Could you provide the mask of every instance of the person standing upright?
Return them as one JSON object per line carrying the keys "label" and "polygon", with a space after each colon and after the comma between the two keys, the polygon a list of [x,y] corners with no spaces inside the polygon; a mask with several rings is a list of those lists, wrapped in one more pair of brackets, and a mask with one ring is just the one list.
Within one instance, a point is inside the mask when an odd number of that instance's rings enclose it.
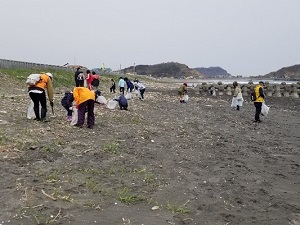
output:
{"label": "person standing upright", "polygon": [[237,110],[239,111],[241,106],[243,105],[243,99],[240,86],[239,85],[236,80],[235,82],[234,80],[233,84],[233,88],[234,88],[232,107],[236,107],[236,111]]}
{"label": "person standing upright", "polygon": [[89,88],[89,90],[92,90],[92,86],[91,83],[93,79],[93,76],[90,70],[86,70],[86,79],[85,77],[86,81],[87,88]]}
{"label": "person standing upright", "polygon": [[115,79],[111,79],[110,93],[115,93],[116,85],[115,81],[113,80]]}
{"label": "person standing upright", "polygon": [[184,95],[187,94],[187,84],[185,81],[178,89],[178,94],[180,102],[181,103],[185,103],[184,99]]}
{"label": "person standing upright", "polygon": [[120,93],[124,94],[125,84],[125,82],[123,78],[121,77],[120,76],[118,84],[120,91]]}
{"label": "person standing upright", "polygon": [[264,101],[265,96],[263,86],[264,88],[264,83],[263,81],[259,81],[259,84],[254,88],[254,92],[255,96],[254,105],[256,109],[255,115],[255,119],[254,122],[263,122],[260,120],[260,116],[262,108],[262,104]]}
{"label": "person standing upright", "polygon": [[75,81],[75,85],[76,87],[83,86],[84,81],[83,72],[79,69],[81,69],[81,67],[77,67],[77,68],[74,75]]}

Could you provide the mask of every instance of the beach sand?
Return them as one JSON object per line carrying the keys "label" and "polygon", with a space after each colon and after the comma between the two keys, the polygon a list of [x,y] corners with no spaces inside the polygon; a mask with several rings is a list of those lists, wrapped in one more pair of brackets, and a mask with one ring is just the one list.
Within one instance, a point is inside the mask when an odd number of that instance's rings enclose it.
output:
{"label": "beach sand", "polygon": [[[26,114],[29,98],[26,92],[16,87],[7,89],[7,95],[1,95],[1,104],[0,121],[1,125],[0,154],[1,179],[0,188],[0,224],[64,224],[81,225],[85,224],[118,225],[184,225],[188,224],[207,225],[257,224],[262,225],[300,225],[300,100],[291,98],[270,98],[265,99],[271,110],[266,118],[262,117],[262,123],[253,123],[255,110],[253,103],[246,101],[241,111],[231,110],[231,96],[200,96],[194,88],[187,91],[190,97],[188,104],[180,104],[177,98],[177,84],[159,84],[147,81],[144,102],[135,97],[129,103],[129,111],[109,110],[102,106],[96,105],[96,124],[94,129],[71,127],[66,120],[66,112],[60,105],[61,95],[55,94],[55,115],[48,124],[26,119]],[[113,98],[105,89],[102,94],[107,98]],[[1,85],[2,94],[5,87]]]}

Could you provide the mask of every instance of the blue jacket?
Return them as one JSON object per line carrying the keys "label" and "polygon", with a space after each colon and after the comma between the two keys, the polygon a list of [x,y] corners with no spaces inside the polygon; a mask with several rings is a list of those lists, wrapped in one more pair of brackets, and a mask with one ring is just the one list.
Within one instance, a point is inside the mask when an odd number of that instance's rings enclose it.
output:
{"label": "blue jacket", "polygon": [[120,106],[128,106],[128,104],[127,100],[124,95],[121,95],[118,100]]}
{"label": "blue jacket", "polygon": [[124,79],[120,79],[118,83],[118,86],[121,87],[125,87],[125,83]]}
{"label": "blue jacket", "polygon": [[129,80],[126,80],[127,89],[131,89],[131,91],[134,87],[133,83],[128,79]]}

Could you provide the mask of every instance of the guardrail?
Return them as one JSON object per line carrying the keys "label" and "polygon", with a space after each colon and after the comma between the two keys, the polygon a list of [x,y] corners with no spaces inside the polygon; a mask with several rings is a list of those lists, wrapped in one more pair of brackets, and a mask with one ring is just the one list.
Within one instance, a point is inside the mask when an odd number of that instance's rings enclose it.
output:
{"label": "guardrail", "polygon": [[0,59],[0,68],[30,68],[46,70],[46,69],[63,70],[73,70],[73,69],[61,66],[44,64],[35,63],[19,61],[3,59]]}

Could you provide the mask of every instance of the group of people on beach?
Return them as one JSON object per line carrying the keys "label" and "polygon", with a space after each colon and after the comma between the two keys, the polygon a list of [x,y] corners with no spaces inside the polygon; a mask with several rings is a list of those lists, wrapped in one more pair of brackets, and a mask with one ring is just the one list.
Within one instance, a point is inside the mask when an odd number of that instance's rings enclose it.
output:
{"label": "group of people on beach", "polygon": [[[95,122],[94,107],[97,97],[102,93],[98,90],[100,82],[100,77],[94,71],[86,70],[85,75],[78,67],[74,75],[75,81],[75,88],[71,91],[67,91],[61,101],[62,106],[67,110],[67,120],[71,122],[74,104],[78,112],[78,118],[75,126],[79,127],[83,127],[85,119],[85,115],[87,112],[87,127],[93,129]],[[39,76],[39,80],[33,85],[29,85],[28,90],[29,95],[34,104],[33,109],[35,116],[35,120],[48,122],[46,115],[47,111],[46,90],[52,108],[53,110],[53,74],[42,72]],[[120,97],[113,99],[118,102],[121,110],[128,110],[128,103],[127,99],[131,98],[131,93],[135,90],[138,94],[140,100],[144,100],[144,93],[146,89],[144,85],[140,81],[136,79],[132,82],[126,77],[119,77],[118,85],[120,94]],[[264,91],[264,82],[260,81],[252,90],[252,99],[256,109],[254,118],[254,122],[261,123],[260,117],[265,96]],[[239,110],[243,103],[243,98],[240,86],[235,80],[233,83],[234,92],[231,106]],[[178,94],[180,103],[187,103],[187,83],[185,82],[178,88]],[[110,93],[116,93],[116,84],[113,78],[111,80]],[[125,86],[128,95],[125,97]]]}
{"label": "group of people on beach", "polygon": [[[94,105],[101,93],[99,89],[100,77],[94,71],[86,70],[84,74],[79,66],[75,72],[74,76],[75,82],[75,88],[71,91],[66,91],[65,94],[61,100],[61,105],[67,110],[67,121],[72,121],[74,108],[77,110],[77,121],[75,126],[82,128],[85,121],[85,116],[87,112],[87,128],[93,129],[95,122]],[[28,89],[29,95],[32,100],[34,105],[33,108],[35,116],[35,120],[48,121],[46,118],[47,107],[46,100],[46,90],[50,101],[50,105],[53,109],[53,83],[52,85],[53,75],[50,73],[46,73],[42,72],[39,76],[39,80],[32,85],[29,85]],[[120,77],[118,83],[120,93],[119,97],[116,97],[112,100],[117,101],[121,110],[128,110],[128,103],[127,99],[131,99],[131,94],[134,90],[138,95],[140,100],[144,100],[144,94],[146,87],[136,78],[133,83],[126,77]],[[110,93],[116,93],[116,84],[113,78],[111,80]],[[125,86],[127,94],[125,95]],[[40,104],[41,106],[41,112],[40,109]]]}
{"label": "group of people on beach", "polygon": [[[264,102],[265,97],[264,90],[264,85],[265,85],[263,81],[259,81],[259,82],[255,87],[251,89],[251,100],[254,102],[255,110],[254,122],[260,123],[261,122],[260,116],[262,113],[262,109]],[[233,81],[233,96],[232,100],[231,107],[234,108],[239,111],[243,104],[244,99],[243,98],[240,86],[237,81]],[[187,101],[187,82],[184,82],[183,84],[179,86],[178,91],[178,95],[180,103],[186,103]],[[211,96],[215,90],[213,89],[209,89]]]}

